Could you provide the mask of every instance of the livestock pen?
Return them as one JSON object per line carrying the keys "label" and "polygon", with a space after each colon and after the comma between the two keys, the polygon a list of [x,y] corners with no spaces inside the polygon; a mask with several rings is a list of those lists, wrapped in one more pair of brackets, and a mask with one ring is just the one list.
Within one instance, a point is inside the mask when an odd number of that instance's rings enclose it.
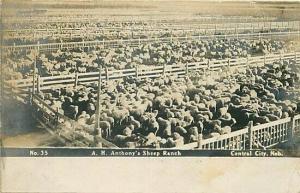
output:
{"label": "livestock pen", "polygon": [[[73,74],[69,76],[47,77],[37,77],[37,82],[33,84],[32,79],[30,80],[11,81],[8,83],[13,92],[17,94],[21,97],[24,97],[23,93],[14,92],[17,90],[28,90],[33,87],[38,93],[43,90],[47,90],[52,88],[56,88],[60,85],[73,87],[82,84],[100,81],[107,81],[115,79],[121,79],[125,77],[132,76],[143,78],[149,77],[153,78],[168,74],[179,76],[188,74],[190,70],[197,70],[201,69],[214,70],[224,67],[262,65],[278,60],[293,59],[299,65],[300,53],[294,52],[296,53],[291,53],[265,56],[259,57],[250,57],[246,59],[233,59],[218,61],[207,61],[200,63],[196,63],[173,66],[152,67],[110,71],[104,70],[100,72],[87,73],[83,74]],[[292,142],[294,133],[299,131],[300,124],[300,116],[296,114],[296,116],[283,119],[269,123],[256,126],[249,125],[248,128],[231,132],[231,133],[218,136],[207,139],[203,139],[201,133],[198,137],[198,142],[191,143],[177,148],[182,149],[209,149],[213,150],[218,149],[222,149],[226,150],[231,149],[237,149],[241,150],[246,149],[265,148],[269,148],[281,143],[288,142]],[[30,101],[36,112],[37,117],[45,127],[49,127],[55,131],[60,124],[66,120],[75,125],[74,121],[60,114],[57,109],[53,109],[48,105],[37,95],[33,94]],[[80,136],[89,144],[93,143],[92,139],[84,136]],[[100,142],[109,147],[115,147],[114,145],[104,140]],[[26,85],[21,86],[23,82]]]}
{"label": "livestock pen", "polygon": [[270,38],[287,39],[296,39],[300,37],[300,31],[289,31],[285,32],[276,32],[254,33],[248,33],[244,34],[244,33],[238,34],[240,33],[225,35],[215,35],[217,34],[210,35],[190,36],[172,37],[174,36],[169,37],[157,38],[159,37],[149,38],[127,39],[103,40],[90,41],[72,42],[49,43],[43,44],[39,43],[35,44],[21,45],[6,46],[2,46],[2,49],[5,51],[30,50],[47,51],[52,51],[60,49],[85,48],[90,48],[100,46],[104,48],[113,48],[117,47],[121,45],[127,45],[132,47],[136,47],[142,44],[146,43],[157,42],[161,42],[165,43],[175,41],[201,40],[216,39],[236,38],[245,39],[251,39],[249,40],[256,39]]}
{"label": "livestock pen", "polygon": [[[208,59],[202,62],[188,63],[184,64],[170,65],[165,65],[153,67],[142,66],[131,69],[117,70],[113,70],[103,69],[101,72],[101,76],[104,77],[102,81],[107,81],[117,79],[123,79],[124,77],[133,76],[143,78],[147,77],[152,78],[158,77],[169,74],[178,76],[187,74],[190,71],[194,71],[203,69],[212,70],[218,70],[224,67],[235,67],[233,66],[243,67],[257,65],[262,65],[273,62],[279,60],[294,59],[298,65],[300,62],[300,52],[291,52],[293,53],[276,54],[272,54],[268,55],[234,59],[212,60]],[[87,83],[98,82],[99,72],[89,72],[87,73],[75,73],[67,75],[50,76],[42,77],[38,75],[35,77],[34,88],[37,92],[61,86],[65,87],[68,86],[75,86],[79,84],[85,84]],[[22,90],[26,93],[33,87],[33,78],[26,78],[28,79],[12,80],[8,80],[5,84],[11,88],[18,88]]]}
{"label": "livestock pen", "polygon": [[245,150],[258,149],[262,148],[264,149],[271,148],[281,143],[290,142],[288,143],[293,144],[293,139],[294,135],[300,131],[299,125],[300,119],[300,115],[296,115],[296,116],[278,120],[273,122],[260,125],[256,126],[250,125],[246,128],[223,135],[218,136],[207,139],[203,139],[201,133],[198,137],[198,142],[190,143],[179,148],[181,149],[192,149],[215,150]]}
{"label": "livestock pen", "polygon": [[167,35],[170,36],[194,36],[199,35],[222,34],[235,34],[266,32],[299,31],[300,27],[299,21],[291,21],[287,22],[269,22],[247,23],[204,24],[183,26],[171,25],[172,24],[161,26],[140,26],[102,27],[88,26],[68,28],[62,27],[53,28],[49,27],[34,29],[3,30],[3,33],[5,42],[11,39],[12,40],[16,38],[20,39],[29,39],[37,41],[39,39],[51,38],[53,40],[64,39],[85,38],[83,39],[94,37],[101,37],[105,39],[115,39],[113,38],[128,39],[133,38],[137,39],[145,36],[149,38],[152,37],[158,37]]}

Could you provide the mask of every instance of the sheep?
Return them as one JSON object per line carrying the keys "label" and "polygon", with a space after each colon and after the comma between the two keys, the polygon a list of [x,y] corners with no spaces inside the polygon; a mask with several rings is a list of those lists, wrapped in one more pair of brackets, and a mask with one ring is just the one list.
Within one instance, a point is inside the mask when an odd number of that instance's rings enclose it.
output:
{"label": "sheep", "polygon": [[170,147],[180,147],[184,145],[184,139],[179,133],[175,132],[173,134],[173,138],[169,137],[167,142]]}
{"label": "sheep", "polygon": [[196,127],[193,127],[189,128],[188,132],[190,137],[189,137],[188,141],[189,143],[198,141],[198,134],[199,136],[198,128]]}
{"label": "sheep", "polygon": [[164,119],[160,117],[158,117],[157,121],[159,124],[159,130],[163,131],[162,132],[162,136],[167,136],[165,137],[171,136],[171,125],[170,121]]}
{"label": "sheep", "polygon": [[184,135],[188,133],[186,129],[185,128],[180,126],[176,126],[174,130],[176,131],[174,132],[176,132],[183,136]]}
{"label": "sheep", "polygon": [[231,127],[229,126],[224,126],[226,127],[222,127],[218,129],[218,133],[220,133],[222,135],[231,133]]}
{"label": "sheep", "polygon": [[119,124],[120,126],[124,120],[130,115],[129,110],[123,107],[116,107],[112,109],[111,114],[111,115],[114,119],[115,121],[116,119]]}
{"label": "sheep", "polygon": [[141,128],[141,123],[139,121],[135,120],[133,116],[129,116],[128,123],[128,124],[133,125],[134,129],[134,130],[140,128]]}
{"label": "sheep", "polygon": [[[102,104],[100,120],[109,122],[113,135],[126,135],[129,137],[139,132],[145,136],[152,132],[157,137],[169,138],[176,132],[187,141],[195,141],[197,138],[196,131],[190,132],[190,128],[197,128],[197,132],[208,136],[212,133],[217,133],[222,134],[229,133],[234,126],[242,126],[252,120],[255,125],[265,123],[285,117],[287,117],[297,112],[297,104],[287,100],[282,102],[277,99],[279,94],[274,94],[277,83],[267,80],[264,82],[255,78],[254,83],[247,82],[247,79],[256,76],[262,77],[264,73],[250,70],[244,74],[240,73],[239,75],[222,80],[218,80],[212,84],[194,87],[189,78],[174,80],[170,83],[162,78],[156,81],[136,79],[129,79],[118,84],[122,85],[116,89],[123,92],[120,93],[113,89],[104,86],[105,94],[101,94]],[[64,101],[62,105],[65,115],[80,119],[85,117],[81,115],[84,111],[92,115],[89,120],[91,124],[95,123],[94,108],[96,90],[80,89],[68,93],[62,89],[60,94],[55,95],[63,95],[58,100]],[[75,117],[67,111],[70,105],[77,106],[77,113]],[[137,140],[133,137],[124,144]],[[125,130],[131,129],[130,134]],[[109,136],[104,132],[105,138]],[[163,147],[165,144],[159,142]],[[152,87],[155,84],[159,86]],[[253,75],[261,73],[260,75]],[[54,90],[53,93],[58,92]]]}
{"label": "sheep", "polygon": [[100,117],[100,121],[101,120],[109,122],[112,127],[113,127],[115,123],[114,118],[109,116],[105,113],[102,113]]}

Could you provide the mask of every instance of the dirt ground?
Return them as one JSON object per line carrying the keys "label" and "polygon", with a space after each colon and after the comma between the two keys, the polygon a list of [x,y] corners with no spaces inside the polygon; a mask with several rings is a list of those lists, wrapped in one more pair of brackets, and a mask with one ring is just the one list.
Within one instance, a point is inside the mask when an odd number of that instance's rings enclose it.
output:
{"label": "dirt ground", "polygon": [[5,100],[0,108],[3,108],[5,113],[3,113],[1,122],[2,121],[1,135],[2,144],[6,147],[31,147],[48,146],[56,141],[54,137],[47,131],[36,123],[31,115],[30,109],[24,105],[13,101],[9,101]]}
{"label": "dirt ground", "polygon": [[8,147],[39,147],[48,146],[52,144],[54,139],[54,137],[45,130],[42,128],[40,128],[40,130],[33,131],[33,132],[18,134],[14,136],[5,136],[2,142],[3,146]]}

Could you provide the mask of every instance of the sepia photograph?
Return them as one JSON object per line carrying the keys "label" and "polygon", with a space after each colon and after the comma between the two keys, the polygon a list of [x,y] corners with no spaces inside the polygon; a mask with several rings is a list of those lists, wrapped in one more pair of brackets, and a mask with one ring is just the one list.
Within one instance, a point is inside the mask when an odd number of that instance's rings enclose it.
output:
{"label": "sepia photograph", "polygon": [[1,8],[1,157],[15,157],[80,156],[173,157],[187,156],[198,157],[300,157],[300,1],[288,1],[154,1],[58,0],[2,0]]}

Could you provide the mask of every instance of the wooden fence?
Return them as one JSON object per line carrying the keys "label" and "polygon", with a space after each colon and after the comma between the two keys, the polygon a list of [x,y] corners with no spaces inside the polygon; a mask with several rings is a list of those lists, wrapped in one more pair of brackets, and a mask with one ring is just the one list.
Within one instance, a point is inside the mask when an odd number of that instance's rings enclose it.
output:
{"label": "wooden fence", "polygon": [[[204,139],[201,133],[198,137],[198,141],[193,143],[187,144],[181,147],[177,147],[176,149],[196,149],[219,150],[243,150],[250,149],[269,148],[281,143],[292,141],[294,134],[300,131],[300,115],[297,115],[292,118],[290,117],[269,123],[256,126],[252,126],[251,124],[246,128],[212,138]],[[188,73],[188,70],[195,70],[203,68],[217,69],[223,66],[230,66],[263,65],[269,62],[281,59],[293,59],[300,63],[299,58],[300,53],[288,53],[290,54],[252,57],[245,60],[243,59],[237,59],[205,62],[171,66],[148,67],[137,69],[106,71],[101,72],[101,76],[105,77],[105,81],[129,76],[146,77],[158,77],[165,73],[165,74],[170,73],[179,75]],[[47,127],[54,129],[58,126],[59,122],[68,121],[73,124],[77,124],[74,121],[61,114],[56,110],[52,108],[36,95],[32,95],[31,103],[35,110],[36,118]],[[79,74],[55,77],[40,77],[41,81],[43,78],[43,84],[39,83],[40,90],[52,88],[56,88],[60,85],[65,87],[69,85],[73,86],[79,83],[75,81],[79,81],[83,83],[94,82],[98,81],[99,73],[94,71],[93,73]],[[11,92],[17,94],[20,98],[24,98],[24,96],[17,92],[24,89],[20,85],[16,87],[11,87]],[[105,146],[116,148],[116,146],[110,142],[102,138],[101,141]],[[25,83],[26,81],[20,79],[19,83]],[[82,136],[84,140],[91,141],[83,136]],[[12,86],[12,84],[7,84],[6,82],[7,87]],[[33,85],[26,85],[29,87]],[[29,79],[27,83],[30,83]],[[64,138],[68,140],[66,136]]]}
{"label": "wooden fence", "polygon": [[137,26],[109,27],[90,27],[64,28],[60,27],[55,29],[44,28],[40,29],[29,29],[7,30],[3,30],[3,39],[6,40],[18,38],[27,39],[34,39],[50,37],[53,39],[57,39],[61,38],[66,39],[90,37],[104,37],[109,39],[116,38],[120,38],[125,36],[131,38],[136,38],[145,36],[150,37],[158,37],[165,34],[171,34],[174,36],[182,36],[218,34],[225,34],[248,33],[256,33],[266,31],[274,31],[278,32],[287,31],[300,31],[300,21],[290,21],[288,22],[268,22],[246,23],[228,23],[214,24],[182,25],[175,25],[155,26],[157,27],[149,26]]}
{"label": "wooden fence", "polygon": [[[294,134],[300,131],[300,115],[296,115],[295,117],[290,117],[282,119],[268,123],[254,126],[250,123],[247,128],[242,129],[226,134],[206,139],[203,139],[202,133],[198,137],[198,141],[192,143],[186,144],[180,147],[172,148],[175,149],[192,149],[215,150],[244,150],[259,149],[263,148],[265,149],[273,147],[281,143],[290,142],[292,145]],[[64,121],[68,121],[72,123],[72,127],[74,127],[75,121],[70,119],[54,110],[41,99],[37,96],[33,94],[32,101],[32,106],[34,107],[36,116],[37,119],[42,121],[46,127],[53,129],[57,127],[60,119]],[[102,138],[101,141],[106,147],[110,147],[117,148],[114,144]],[[69,139],[65,136],[59,136],[65,139],[72,141]],[[92,141],[83,136],[83,140]]]}
{"label": "wooden fence", "polygon": [[[58,129],[62,123],[67,121],[70,125],[72,129],[76,129],[76,121],[69,118],[59,113],[58,110],[54,109],[44,102],[41,98],[36,95],[31,95],[31,97],[30,101],[32,106],[34,110],[33,115],[36,120],[44,127],[53,134],[58,136],[58,137],[64,141],[71,142],[73,142],[73,140],[74,139],[70,138],[70,135],[66,135],[61,133],[60,134]],[[117,146],[107,140],[103,138],[98,136],[97,141],[101,143],[101,146],[112,148],[118,148]],[[92,139],[82,134],[78,133],[76,133],[76,135],[80,135],[81,140],[87,142],[88,144],[92,144],[94,143],[94,139]]]}
{"label": "wooden fence", "polygon": [[[232,59],[216,60],[207,60],[200,62],[181,64],[177,64],[158,66],[139,66],[135,68],[131,69],[115,70],[111,70],[107,68],[101,71],[101,77],[104,77],[102,81],[106,81],[120,79],[130,76],[142,78],[151,78],[160,77],[163,75],[170,75],[179,76],[186,75],[190,71],[194,71],[203,69],[216,70],[226,67],[242,67],[254,65],[262,65],[276,61],[281,60],[294,59],[297,63],[300,63],[300,52],[292,52],[294,53],[277,54],[273,54],[262,56],[257,56],[253,57]],[[35,90],[37,92],[54,88],[65,87],[71,87],[80,84],[94,83],[98,81],[99,72],[91,72],[87,73],[75,73],[67,75],[51,76],[44,77],[36,76],[35,83]],[[17,88],[24,93],[26,93],[33,88],[33,78],[29,78],[25,79],[15,80],[10,80],[6,82],[7,88]]]}
{"label": "wooden fence", "polygon": [[183,145],[180,149],[193,149],[216,150],[246,150],[266,148],[270,148],[282,143],[288,142],[292,142],[295,132],[298,132],[299,130],[300,115],[296,115],[296,116],[292,118],[290,117],[283,119],[260,125],[254,126],[250,123],[248,127],[243,129],[239,130],[226,134],[206,139],[203,139],[202,133],[198,136],[198,140],[199,141]]}
{"label": "wooden fence", "polygon": [[87,14],[83,15],[77,13],[86,12],[86,10],[80,10],[76,9],[75,13],[69,13],[71,14],[66,13],[62,16],[57,16],[57,12],[53,15],[45,17],[41,16],[29,17],[17,17],[13,15],[8,19],[5,15],[2,17],[6,18],[3,21],[4,24],[23,23],[29,24],[44,23],[82,23],[87,22],[112,23],[116,23],[120,24],[125,23],[135,23],[140,22],[152,24],[167,24],[172,23],[181,24],[185,22],[188,23],[217,23],[215,22],[224,23],[233,22],[237,23],[248,22],[264,22],[273,21],[277,19],[276,17],[264,17],[238,16],[196,16],[192,17],[191,15],[187,15],[187,18],[181,15],[169,17],[159,16],[154,17],[144,16],[123,16],[106,17],[102,14],[98,15],[100,13],[98,12],[91,14],[90,10]]}
{"label": "wooden fence", "polygon": [[213,34],[209,35],[183,36],[179,37],[175,36],[160,38],[154,37],[156,38],[149,38],[127,39],[122,39],[95,41],[70,42],[52,43],[42,44],[38,43],[38,44],[25,45],[3,46],[2,48],[4,51],[25,50],[53,51],[60,49],[85,48],[91,48],[99,46],[106,48],[110,48],[117,47],[124,44],[129,46],[136,47],[142,44],[155,42],[164,43],[175,41],[199,40],[217,39],[236,38],[250,39],[273,38],[294,38],[292,37],[299,38],[300,36],[300,31],[288,31],[286,32],[276,32],[254,33],[244,33],[239,34],[239,33],[224,35],[219,35]]}

